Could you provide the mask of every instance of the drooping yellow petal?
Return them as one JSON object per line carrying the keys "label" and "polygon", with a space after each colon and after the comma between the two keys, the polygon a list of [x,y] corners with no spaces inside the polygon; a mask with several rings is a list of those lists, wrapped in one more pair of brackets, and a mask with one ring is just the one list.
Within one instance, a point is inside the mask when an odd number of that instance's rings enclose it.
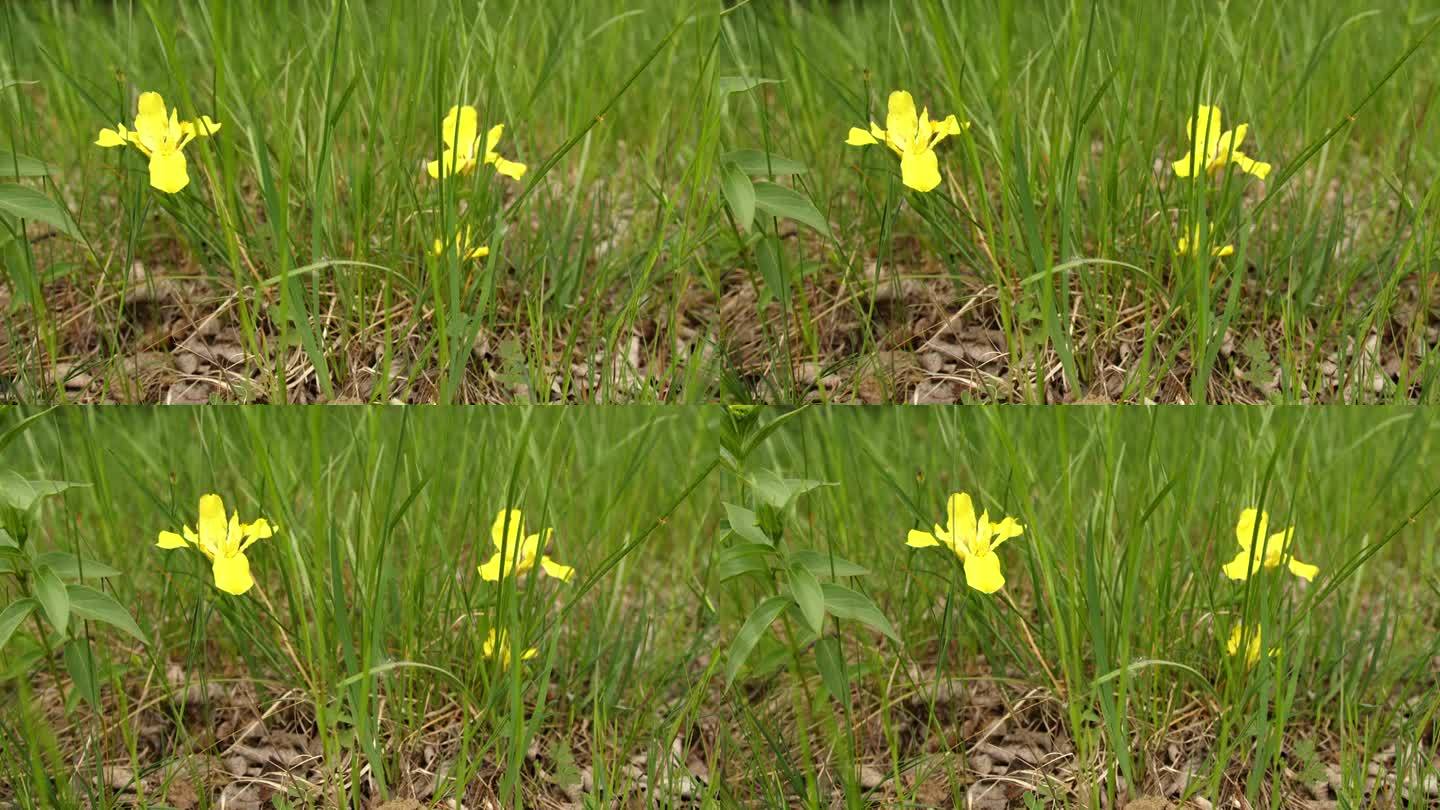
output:
{"label": "drooping yellow petal", "polygon": [[94,143],[95,145],[108,148],[127,145],[128,140],[119,130],[106,128],[100,131],[96,141]]}
{"label": "drooping yellow petal", "polygon": [[574,568],[569,566],[563,565],[546,556],[542,556],[539,561],[543,571],[550,576],[567,583],[573,576],[575,572]]}
{"label": "drooping yellow petal", "polygon": [[941,543],[933,533],[916,530],[910,530],[907,536],[906,545],[911,547],[920,548],[931,547],[941,545]]}
{"label": "drooping yellow petal", "polygon": [[1192,167],[1197,161],[1196,152],[1191,151],[1182,159],[1172,163],[1172,167],[1176,175],[1181,178],[1188,178],[1192,176]]}
{"label": "drooping yellow petal", "polygon": [[865,130],[855,127],[851,127],[846,140],[846,145],[859,146],[873,145],[879,142],[873,135]]}
{"label": "drooping yellow petal", "polygon": [[981,555],[970,554],[964,561],[964,568],[967,584],[974,589],[983,593],[993,593],[1001,589],[1005,585],[1005,580],[1001,572],[1000,559],[994,552]]}
{"label": "drooping yellow petal", "polygon": [[164,549],[174,549],[183,548],[187,546],[185,539],[180,535],[173,532],[165,531],[161,531],[158,536],[157,547]]}
{"label": "drooping yellow petal", "polygon": [[243,552],[258,540],[267,539],[273,536],[274,530],[267,520],[262,517],[249,524],[240,524],[239,530],[244,539],[240,545],[239,550]]}
{"label": "drooping yellow petal", "polygon": [[1232,162],[1239,166],[1242,171],[1253,175],[1262,180],[1266,178],[1272,169],[1271,164],[1254,160],[1240,151],[1232,154]]}
{"label": "drooping yellow petal", "polygon": [[1260,568],[1261,561],[1257,555],[1252,562],[1253,550],[1246,548],[1239,551],[1232,561],[1222,567],[1224,574],[1229,578],[1236,581],[1245,581]]}
{"label": "drooping yellow petal", "polygon": [[957,135],[970,127],[969,122],[960,123],[956,116],[952,114],[934,124],[932,130],[933,134],[929,144],[932,148],[947,137]]}
{"label": "drooping yellow petal", "polygon": [[252,587],[254,582],[250,572],[250,567],[247,557],[243,554],[238,553],[231,555],[219,555],[214,558],[212,569],[216,588],[233,595],[242,595]]}
{"label": "drooping yellow petal", "polygon": [[990,545],[992,549],[999,546],[1004,541],[1022,535],[1024,530],[1022,525],[1012,517],[1007,516],[1001,522],[992,524],[992,531],[993,535],[990,540]]}
{"label": "drooping yellow petal", "polygon": [[478,567],[478,571],[483,580],[490,581],[498,581],[502,579],[502,561],[501,554],[497,551],[490,559]]}
{"label": "drooping yellow petal", "polygon": [[527,170],[527,165],[509,160],[497,156],[493,161],[497,173],[511,178],[515,180],[521,179]]}
{"label": "drooping yellow petal", "polygon": [[1291,573],[1307,581],[1313,581],[1313,579],[1319,572],[1318,566],[1301,562],[1292,556],[1288,562],[1288,567]]}
{"label": "drooping yellow petal", "polygon": [[926,149],[922,151],[906,151],[902,156],[901,165],[902,181],[906,186],[921,192],[928,192],[940,184],[941,178],[938,168],[938,158],[934,151]]}
{"label": "drooping yellow petal", "polygon": [[150,156],[149,169],[150,185],[155,189],[168,193],[177,193],[187,186],[189,182],[187,162],[183,153],[179,151],[156,151]]}

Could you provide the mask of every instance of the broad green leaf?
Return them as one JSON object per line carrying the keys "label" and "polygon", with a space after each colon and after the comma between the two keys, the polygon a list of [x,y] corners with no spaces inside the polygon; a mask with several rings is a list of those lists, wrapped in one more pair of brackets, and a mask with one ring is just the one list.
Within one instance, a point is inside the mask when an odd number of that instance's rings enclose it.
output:
{"label": "broad green leaf", "polygon": [[749,230],[753,224],[756,206],[756,196],[752,181],[741,169],[731,163],[723,163],[721,167],[721,190],[740,230]]}
{"label": "broad green leaf", "polygon": [[10,548],[18,550],[20,547],[18,542],[11,536],[7,530],[0,528],[0,549]]}
{"label": "broad green leaf", "polygon": [[757,303],[762,310],[773,299],[778,299],[788,310],[790,306],[791,286],[780,259],[778,237],[774,235],[765,235],[755,246],[755,257],[758,271],[765,284]]}
{"label": "broad green leaf", "polygon": [[730,530],[743,539],[749,542],[773,547],[773,543],[760,527],[756,516],[754,512],[743,507],[728,503],[723,503]]}
{"label": "broad green leaf", "polygon": [[36,158],[20,155],[4,150],[0,150],[0,178],[19,178],[45,176],[51,173],[51,167]]}
{"label": "broad green leaf", "polygon": [[78,693],[93,707],[99,706],[98,685],[92,665],[90,653],[84,640],[76,638],[69,641],[65,646],[63,658],[68,672]]}
{"label": "broad green leaf", "polygon": [[811,406],[807,404],[785,412],[768,422],[746,440],[745,450],[747,454],[766,440],[772,434],[791,419],[806,411]]}
{"label": "broad green leaf", "polygon": [[729,686],[763,634],[779,614],[780,614],[791,601],[781,596],[772,596],[761,602],[751,613],[733,641],[727,654],[726,671],[726,685]]}
{"label": "broad green leaf", "polygon": [[86,619],[102,622],[115,627],[130,635],[143,643],[148,643],[143,633],[129,613],[120,603],[107,593],[84,585],[72,584],[66,587],[71,610],[77,615]]}
{"label": "broad green leaf", "polygon": [[13,183],[0,183],[0,211],[22,219],[46,223],[62,233],[78,239],[79,233],[71,216],[62,206],[41,192],[28,187]]}
{"label": "broad green leaf", "polygon": [[791,565],[788,571],[791,593],[804,618],[805,622],[814,633],[822,632],[825,613],[825,600],[817,577],[802,565]]}
{"label": "broad green leaf", "polygon": [[9,604],[0,614],[0,649],[2,649],[19,626],[30,614],[37,605],[34,599],[28,598],[23,598]]}
{"label": "broad green leaf", "polygon": [[840,641],[837,637],[828,636],[819,640],[815,647],[816,663],[824,684],[833,697],[846,706],[849,702],[849,691],[844,669]]}
{"label": "broad green leaf", "polygon": [[0,574],[12,574],[16,572],[16,568],[10,557],[8,556],[0,556]]}
{"label": "broad green leaf", "polygon": [[722,156],[722,161],[737,167],[747,175],[758,176],[781,176],[798,174],[808,172],[808,167],[799,161],[754,149],[743,149],[730,152]]}
{"label": "broad green leaf", "polygon": [[65,585],[49,567],[38,567],[31,584],[32,594],[41,605],[44,610],[46,617],[59,633],[63,634],[67,631],[70,609],[70,605]]}
{"label": "broad green leaf", "polygon": [[718,89],[722,96],[738,92],[745,92],[763,85],[781,83],[778,79],[755,77],[729,76],[723,76],[718,79]]}
{"label": "broad green leaf", "polygon": [[776,217],[792,219],[813,229],[826,237],[831,234],[828,221],[809,199],[790,188],[769,182],[756,182],[754,186],[757,208]]}
{"label": "broad green leaf", "polygon": [[123,572],[106,564],[88,559],[78,559],[75,555],[65,552],[46,552],[36,556],[35,565],[49,565],[61,579],[77,579],[82,578],[103,578],[120,576]]}
{"label": "broad green leaf", "polygon": [[766,571],[770,568],[768,557],[774,550],[770,545],[757,543],[741,543],[726,548],[720,552],[716,568],[716,573],[719,581],[724,582],[746,573],[760,571]]}
{"label": "broad green leaf", "polygon": [[892,625],[868,597],[858,592],[842,586],[826,582],[822,587],[826,609],[832,614],[840,618],[857,620],[872,627],[893,640],[900,641],[899,637]]}
{"label": "broad green leaf", "polygon": [[0,474],[0,501],[22,512],[28,511],[35,502],[41,498],[55,495],[74,487],[88,486],[81,483],[61,481],[31,480],[25,478],[12,470],[2,470]]}
{"label": "broad green leaf", "polygon": [[2,450],[17,438],[34,423],[51,412],[56,406],[32,414],[13,425],[0,435],[0,450]]}
{"label": "broad green leaf", "polygon": [[819,487],[832,485],[825,482],[807,479],[791,479],[785,478],[770,470],[760,470],[751,477],[750,482],[760,497],[776,509],[784,509],[790,505],[794,499]]}
{"label": "broad green leaf", "polygon": [[869,570],[855,563],[837,556],[833,556],[814,550],[804,549],[792,553],[788,558],[790,562],[802,565],[817,576],[832,576],[839,577],[862,576],[868,574]]}

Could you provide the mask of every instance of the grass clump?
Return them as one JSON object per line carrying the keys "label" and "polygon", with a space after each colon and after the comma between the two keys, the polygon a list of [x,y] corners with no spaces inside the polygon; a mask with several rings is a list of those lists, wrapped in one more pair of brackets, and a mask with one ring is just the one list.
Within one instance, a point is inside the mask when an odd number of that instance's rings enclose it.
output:
{"label": "grass clump", "polygon": [[[0,203],[6,276],[0,362],[8,397],[25,401],[758,401],[1164,401],[1305,402],[1434,400],[1436,185],[1435,15],[1416,2],[1381,12],[1357,0],[1202,7],[1183,2],[809,3],[461,3],[420,0],[402,9],[419,27],[388,24],[401,7],[381,0],[343,0],[249,7],[145,1],[73,6],[10,3],[2,14]],[[131,116],[148,91],[183,112],[173,121]],[[138,143],[115,126],[151,122]]]}
{"label": "grass clump", "polygon": [[[29,505],[23,547],[0,550],[0,604],[30,601],[34,560],[84,559],[86,604],[118,605],[133,621],[77,605],[66,623],[19,623],[4,641],[0,691],[0,800],[18,807],[216,806],[255,802],[275,807],[359,806],[386,801],[516,805],[889,806],[1109,806],[1139,800],[1265,806],[1314,801],[1373,808],[1434,801],[1438,566],[1431,546],[1440,481],[1425,462],[1440,437],[1421,411],[1348,409],[775,411],[731,409],[187,410],[40,412],[3,452],[5,480],[82,482]],[[250,582],[238,582],[228,543],[239,536]]]}

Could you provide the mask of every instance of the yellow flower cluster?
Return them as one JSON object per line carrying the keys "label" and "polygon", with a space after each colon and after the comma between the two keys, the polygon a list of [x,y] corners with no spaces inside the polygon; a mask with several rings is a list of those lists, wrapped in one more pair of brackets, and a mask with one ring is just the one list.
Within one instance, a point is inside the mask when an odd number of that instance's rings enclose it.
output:
{"label": "yellow flower cluster", "polygon": [[208,137],[221,129],[221,125],[205,114],[195,121],[181,121],[178,116],[178,109],[168,109],[161,95],[154,92],[141,93],[138,102],[137,115],[130,130],[121,122],[114,129],[106,128],[100,131],[95,144],[107,148],[133,145],[149,159],[148,169],[151,186],[166,193],[177,193],[188,185],[189,179],[187,160],[183,152],[184,147],[197,137]]}
{"label": "yellow flower cluster", "polygon": [[[468,175],[481,165],[493,165],[497,173],[518,181],[528,171],[525,164],[509,160],[495,151],[503,135],[504,124],[494,124],[485,134],[482,148],[477,108],[469,105],[458,105],[451,107],[441,124],[441,137],[445,147],[439,159],[428,162],[426,167],[429,177],[436,179]],[[456,229],[453,239],[456,255],[462,260],[476,260],[488,256],[490,252],[488,245],[473,245],[471,228]],[[436,238],[432,246],[431,254],[437,258],[443,257],[447,250],[446,240]]]}
{"label": "yellow flower cluster", "polygon": [[[159,531],[156,547],[170,550],[195,546],[210,562],[215,587],[225,593],[238,596],[247,593],[255,584],[246,552],[256,541],[272,537],[277,528],[262,517],[249,523],[241,523],[238,510],[227,517],[221,496],[207,493],[200,498],[195,528],[185,524],[180,532]],[[477,568],[482,580],[497,582],[508,576],[520,576],[537,567],[551,577],[567,583],[574,575],[575,569],[557,562],[542,551],[553,535],[553,529],[545,529],[544,536],[526,533],[523,515],[519,509],[502,509],[492,525],[491,537],[496,550],[493,556]],[[503,667],[508,667],[512,659],[508,633],[491,628],[481,650],[486,658],[500,658]],[[527,648],[518,656],[522,662],[538,655],[536,648]]]}
{"label": "yellow flower cluster", "polygon": [[962,562],[967,583],[971,588],[987,594],[999,591],[1005,583],[999,558],[995,551],[1002,543],[1023,533],[1024,527],[1012,517],[1005,517],[999,522],[991,521],[987,510],[977,516],[969,493],[960,492],[951,495],[947,502],[945,526],[935,525],[932,532],[910,530],[905,544],[914,548],[942,546],[953,552]]}
{"label": "yellow flower cluster", "polygon": [[901,159],[902,181],[906,186],[921,192],[927,192],[940,185],[941,177],[934,147],[947,137],[959,134],[969,129],[969,122],[962,123],[952,114],[939,121],[931,121],[927,108],[922,108],[917,116],[914,99],[908,91],[894,91],[889,95],[885,129],[872,121],[867,130],[856,127],[850,128],[846,143],[853,146],[885,144]]}
{"label": "yellow flower cluster", "polygon": [[[1265,570],[1273,570],[1283,565],[1294,575],[1309,582],[1320,572],[1317,566],[1301,562],[1294,556],[1293,545],[1294,527],[1289,527],[1280,532],[1270,533],[1268,514],[1255,508],[1242,509],[1236,525],[1235,533],[1240,549],[1234,558],[1222,567],[1223,573],[1232,580],[1245,581]],[[1236,623],[1227,642],[1227,651],[1232,657],[1244,650],[1246,669],[1253,667],[1261,659],[1261,627]],[[1278,652],[1272,647],[1267,654],[1273,656]]]}
{"label": "yellow flower cluster", "polygon": [[[1186,131],[1190,142],[1189,153],[1170,164],[1176,176],[1182,178],[1208,178],[1218,176],[1227,166],[1234,165],[1242,172],[1264,180],[1272,169],[1271,164],[1253,159],[1239,149],[1249,130],[1249,124],[1241,123],[1232,130],[1222,130],[1222,116],[1219,107],[1211,105],[1200,105],[1195,115],[1187,121]],[[1210,244],[1210,257],[1219,258],[1234,254],[1234,244],[1216,245],[1212,239],[1212,227],[1207,224],[1205,231],[1206,238],[1201,240],[1201,226],[1197,223],[1188,228],[1188,235],[1179,236],[1175,252],[1181,256],[1195,255],[1202,243]]]}
{"label": "yellow flower cluster", "polygon": [[[1025,529],[1015,518],[1006,516],[1001,521],[992,521],[987,510],[977,515],[971,496],[963,491],[951,495],[947,501],[945,525],[935,524],[932,531],[910,530],[905,545],[915,548],[945,547],[960,559],[968,586],[987,595],[1002,590],[1006,582],[996,550],[1004,541],[1022,535]],[[1245,508],[1241,513],[1234,532],[1241,550],[1221,569],[1232,580],[1243,581],[1263,571],[1285,566],[1295,576],[1311,581],[1319,572],[1319,567],[1296,560],[1293,550],[1293,526],[1281,532],[1269,533],[1269,515],[1254,508]],[[1227,642],[1227,652],[1234,657],[1243,651],[1247,668],[1253,667],[1262,655],[1261,627],[1236,623]],[[1267,654],[1277,654],[1273,647]]]}
{"label": "yellow flower cluster", "polygon": [[[942,180],[935,148],[943,139],[968,131],[970,124],[950,115],[938,121],[931,119],[927,107],[917,113],[913,96],[908,91],[896,90],[889,94],[885,127],[871,121],[868,128],[851,127],[845,142],[852,146],[885,145],[900,159],[901,177],[904,185],[917,191],[928,192],[939,186]],[[1218,106],[1200,104],[1195,115],[1188,120],[1186,129],[1190,144],[1188,154],[1171,164],[1176,176],[1183,178],[1215,177],[1231,164],[1260,179],[1267,177],[1272,168],[1271,164],[1253,159],[1239,149],[1249,131],[1249,125],[1243,123],[1230,130],[1222,130],[1222,116]],[[1177,253],[1183,256],[1192,255],[1202,242],[1210,243],[1211,228],[1206,228],[1206,239],[1201,239],[1200,226],[1196,224],[1177,240]],[[1210,246],[1209,255],[1218,258],[1234,254],[1234,244]]]}

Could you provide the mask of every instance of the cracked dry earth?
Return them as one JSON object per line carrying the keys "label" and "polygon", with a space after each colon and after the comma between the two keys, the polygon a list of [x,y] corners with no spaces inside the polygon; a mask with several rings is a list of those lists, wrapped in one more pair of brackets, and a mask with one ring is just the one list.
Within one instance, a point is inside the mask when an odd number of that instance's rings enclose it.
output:
{"label": "cracked dry earth", "polygon": [[[422,732],[383,741],[386,758],[396,765],[384,797],[363,756],[351,750],[353,740],[336,740],[327,758],[307,696],[242,679],[200,682],[172,664],[164,682],[130,683],[128,728],[135,741],[139,762],[127,758],[120,729],[112,725],[100,732],[84,708],[65,713],[63,698],[44,674],[35,676],[36,697],[60,732],[62,750],[77,750],[72,779],[92,780],[89,790],[106,789],[120,806],[221,807],[231,810],[335,806],[340,790],[369,809],[406,810],[434,807],[498,810],[499,767],[481,761],[457,798],[453,780],[463,708],[448,700],[427,712]],[[965,677],[937,677],[933,671],[911,670],[903,674],[912,688],[890,706],[888,730],[874,695],[856,696],[858,781],[870,806],[953,807],[957,803],[978,810],[1026,807],[1026,796],[1050,807],[1081,807],[1091,802],[1087,777],[1113,765],[1107,753],[1082,764],[1060,718],[1065,708],[1050,689],[1017,687],[979,672]],[[615,750],[606,753],[609,807],[697,806],[710,787],[724,786],[722,800],[757,807],[754,764],[774,761],[767,751],[726,750],[724,740],[743,746],[733,732],[744,725],[716,686],[711,704],[671,742],[664,756]],[[1242,797],[1245,773],[1229,774],[1211,799],[1199,775],[1210,752],[1215,708],[1197,700],[1176,713],[1181,721],[1130,753],[1144,761],[1145,779],[1117,809],[1248,808]],[[526,752],[522,787],[528,808],[579,809],[595,799],[595,771],[587,758],[592,736],[584,720],[572,729],[543,729]],[[1337,809],[1342,795],[1355,796],[1355,775],[1341,772],[1335,740],[1319,731],[1314,737],[1289,741],[1280,797],[1262,796],[1261,806]],[[1401,797],[1428,797],[1428,806],[1440,806],[1440,754],[1430,751],[1434,769],[1421,783],[1407,782],[1394,771],[1401,753],[1392,746],[1377,753],[1365,768],[1363,793],[1377,807],[1408,806]],[[792,714],[792,691],[773,681],[745,688],[746,698],[776,718]],[[843,775],[821,765],[820,786],[835,808],[844,807]],[[115,696],[104,692],[103,717],[121,717]],[[899,768],[892,761],[889,739],[898,741]],[[665,715],[682,699],[655,703]],[[98,743],[108,752],[102,762],[93,760]],[[0,809],[12,806],[0,785]]]}

